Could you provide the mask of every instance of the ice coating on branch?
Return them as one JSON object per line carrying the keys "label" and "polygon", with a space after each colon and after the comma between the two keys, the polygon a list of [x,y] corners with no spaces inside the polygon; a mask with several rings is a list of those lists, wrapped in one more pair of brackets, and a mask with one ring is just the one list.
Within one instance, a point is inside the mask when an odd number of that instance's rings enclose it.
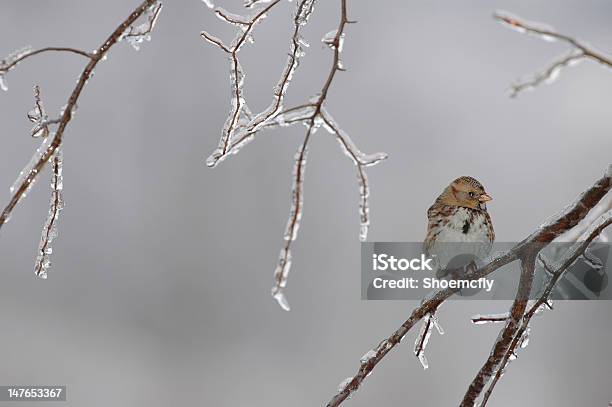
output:
{"label": "ice coating on branch", "polygon": [[580,62],[585,56],[582,52],[575,51],[571,51],[568,55],[553,61],[547,66],[547,68],[537,73],[530,78],[522,80],[512,85],[511,90],[511,96],[514,97],[518,95],[521,91],[529,91],[534,89],[541,84],[552,84],[559,76],[563,68],[570,66],[574,66]]}
{"label": "ice coating on branch", "polygon": [[527,347],[529,343],[530,335],[531,328],[528,325],[525,330],[523,332],[519,341],[519,345],[521,349],[523,349]]}
{"label": "ice coating on branch", "polygon": [[147,21],[144,22],[136,26],[130,26],[120,35],[119,41],[126,40],[136,51],[140,50],[140,46],[145,40],[150,41],[152,32],[156,23],[163,5],[158,2],[154,2],[143,14]]}
{"label": "ice coating on branch", "polygon": [[295,21],[301,26],[306,25],[311,15],[314,10],[314,6],[317,0],[302,0],[299,4],[295,17]]}
{"label": "ice coating on branch", "polygon": [[61,148],[57,148],[52,160],[52,176],[51,187],[52,191],[48,215],[43,228],[34,270],[36,275],[41,278],[46,279],[48,271],[51,265],[50,257],[52,253],[52,244],[57,236],[57,225],[60,213],[63,209],[64,203],[62,192],[63,188],[63,156]]}
{"label": "ice coating on branch", "polygon": [[337,388],[338,392],[343,392],[354,378],[352,376],[347,378],[340,383]]}
{"label": "ice coating on branch", "polygon": [[248,42],[254,42],[250,31],[267,15],[261,10],[248,18],[230,13],[223,9],[218,7],[215,11],[216,16],[225,21],[240,28],[240,30],[227,48],[220,39],[204,31],[200,34],[205,40],[217,46],[229,54],[231,93],[231,108],[225,123],[217,149],[207,158],[206,163],[208,167],[214,167],[226,158],[229,153],[235,154],[252,139],[257,127],[264,122],[268,117],[252,125],[255,120],[247,106],[244,95],[244,72],[238,59],[237,55],[243,45]]}
{"label": "ice coating on branch", "polygon": [[34,124],[30,132],[32,137],[36,138],[43,137],[43,138],[48,137],[49,133],[48,126],[48,117],[45,111],[40,95],[40,89],[37,84],[34,89],[35,99],[35,107],[28,112],[27,116],[30,121]]}
{"label": "ice coating on branch", "polygon": [[604,264],[602,260],[593,254],[589,248],[587,248],[583,253],[581,257],[584,262],[591,268],[597,270],[601,270],[604,266]]}
{"label": "ice coating on branch", "polygon": [[423,370],[428,368],[428,362],[426,357],[424,353],[430,337],[432,329],[432,317],[430,313],[423,322],[418,336],[415,341],[415,347],[414,352],[423,366]]}
{"label": "ice coating on branch", "polygon": [[211,9],[214,8],[214,5],[212,1],[210,0],[202,0],[205,5],[209,8]]}
{"label": "ice coating on branch", "polygon": [[505,322],[509,317],[509,313],[501,313],[499,314],[477,314],[471,317],[471,322],[476,325],[480,325],[490,323],[496,323]]}
{"label": "ice coating on branch", "polygon": [[276,115],[271,119],[266,122],[264,126],[268,128],[281,127],[285,127],[290,126],[298,122],[302,122],[306,120],[311,119],[314,112],[314,106],[306,106],[290,110]]}
{"label": "ice coating on branch", "polygon": [[20,60],[26,55],[32,52],[32,46],[26,46],[11,53],[7,57],[0,61],[0,88],[4,91],[8,91],[8,87],[6,83],[6,74],[17,66]]}
{"label": "ice coating on branch", "polygon": [[346,132],[344,132],[328,111],[323,107],[320,114],[323,120],[323,126],[329,133],[335,135],[338,142],[345,155],[351,159],[358,169],[357,178],[358,176],[359,194],[360,198],[359,203],[360,227],[360,232],[359,236],[361,242],[366,240],[370,222],[369,213],[369,185],[365,167],[373,166],[387,158],[387,154],[383,153],[365,154],[360,151]]}
{"label": "ice coating on branch", "polygon": [[321,110],[321,115],[323,119],[323,124],[328,132],[337,136],[337,140],[340,144],[345,154],[352,159],[355,165],[361,165],[365,167],[371,167],[386,159],[389,156],[385,153],[381,152],[370,154],[363,154],[354,143],[348,134],[343,130],[341,128],[328,111],[324,107]]}
{"label": "ice coating on branch", "polygon": [[284,237],[285,241],[293,241],[297,238],[297,234],[302,216],[303,204],[303,183],[308,149],[299,148],[295,156],[295,162],[293,172],[293,182],[290,215],[286,227]]}
{"label": "ice coating on branch", "polygon": [[285,288],[288,275],[290,271],[292,259],[291,253],[289,249],[284,248],[280,251],[278,263],[274,273],[275,285],[273,289],[273,295],[275,295],[280,289]]}
{"label": "ice coating on branch", "polygon": [[24,182],[28,184],[26,191],[21,195],[20,199],[25,197],[27,193],[30,189],[35,180],[36,171],[35,167],[38,162],[50,146],[52,137],[47,137],[42,140],[40,147],[38,147],[28,163],[22,171],[20,172],[18,177],[15,181],[10,188],[10,192],[13,193],[19,189],[19,188]]}
{"label": "ice coating on branch", "polygon": [[546,41],[551,42],[557,41],[555,38],[549,34],[556,33],[556,30],[550,25],[538,22],[531,22],[513,14],[505,11],[499,11],[495,13],[495,18],[507,27],[521,33],[537,36]]}
{"label": "ice coating on branch", "polygon": [[342,33],[336,41],[338,34],[338,30],[332,30],[324,35],[321,41],[330,48],[334,50],[338,46],[338,52],[342,52],[344,41],[345,33]]}
{"label": "ice coating on branch", "polygon": [[274,278],[275,284],[272,290],[272,294],[282,308],[288,311],[289,309],[288,305],[282,303],[278,296],[286,285],[287,278],[291,265],[291,252],[290,250],[291,242],[296,239],[302,215],[303,199],[303,182],[307,153],[307,149],[302,146],[295,155],[295,163],[293,173],[293,183],[291,205],[290,213],[284,236],[285,244],[281,250],[279,256],[278,264],[274,273]]}
{"label": "ice coating on branch", "polygon": [[373,358],[377,355],[377,354],[376,350],[372,349],[371,349],[363,355],[360,359],[360,363],[363,364],[367,363]]}

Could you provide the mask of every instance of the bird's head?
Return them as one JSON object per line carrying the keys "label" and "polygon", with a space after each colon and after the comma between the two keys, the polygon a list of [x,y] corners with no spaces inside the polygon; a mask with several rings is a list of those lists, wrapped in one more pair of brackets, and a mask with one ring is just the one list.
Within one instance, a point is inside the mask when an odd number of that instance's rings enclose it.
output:
{"label": "bird's head", "polygon": [[438,200],[445,205],[465,207],[475,209],[486,210],[486,202],[492,200],[491,196],[486,193],[484,188],[481,183],[474,178],[467,176],[463,176],[454,180],[443,192],[439,197]]}

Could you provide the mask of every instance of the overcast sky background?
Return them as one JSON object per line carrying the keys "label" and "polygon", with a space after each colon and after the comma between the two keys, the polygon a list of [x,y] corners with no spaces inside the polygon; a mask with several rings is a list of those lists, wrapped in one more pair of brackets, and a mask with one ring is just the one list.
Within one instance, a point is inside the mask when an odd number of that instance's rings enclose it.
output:
{"label": "overcast sky background", "polygon": [[[234,33],[198,0],[167,1],[151,41],[137,53],[126,44],[117,44],[84,90],[78,112],[65,133],[65,208],[48,281],[36,280],[32,269],[49,199],[49,175],[45,173],[0,232],[0,314],[4,329],[0,339],[0,384],[68,384],[68,406],[323,406],[343,379],[357,371],[359,357],[399,326],[417,302],[365,302],[360,300],[358,190],[354,168],[331,137],[321,130],[313,138],[306,173],[304,215],[287,290],[292,312],[283,312],[268,294],[289,209],[293,156],[304,134],[302,126],[266,133],[214,170],[203,164],[216,145],[229,108],[228,66],[224,54],[198,37],[202,28],[229,41]],[[489,207],[499,242],[521,239],[598,179],[611,161],[612,74],[590,61],[564,71],[557,82],[512,100],[506,90],[514,79],[538,71],[567,47],[515,33],[492,21],[491,12],[503,8],[531,20],[544,21],[605,51],[610,51],[612,4],[607,1],[400,1],[348,1],[349,16],[360,23],[348,27],[342,61],[349,71],[339,74],[330,91],[328,108],[364,152],[387,151],[389,160],[369,170],[371,186],[371,241],[413,241],[424,239],[427,208],[446,185],[458,175],[477,177],[494,198]],[[534,322],[530,345],[511,366],[492,397],[492,406],[606,406],[611,399],[612,364],[610,302],[564,303]],[[447,335],[433,334],[427,352],[431,367],[425,372],[411,352],[415,332],[380,364],[347,406],[456,406],[488,354],[500,327],[472,326],[468,318],[475,313],[504,312],[509,303],[463,302],[446,303],[439,317]],[[0,55],[23,46],[71,46],[92,51],[133,10],[137,1],[11,0],[0,4]],[[0,92],[0,199],[9,202],[8,189],[38,144],[28,136],[33,84],[40,84],[48,111],[58,112],[86,61],[75,55],[47,54],[30,59],[8,74],[9,93]],[[295,3],[284,2],[255,30],[255,42],[240,53],[247,75],[246,94],[253,111],[267,107],[289,48],[290,17]],[[331,63],[331,53],[320,45],[320,37],[337,26],[339,1],[320,1],[305,33],[311,44],[288,93],[287,104],[299,103],[320,90]],[[232,12],[242,12],[241,0],[218,2]]]}

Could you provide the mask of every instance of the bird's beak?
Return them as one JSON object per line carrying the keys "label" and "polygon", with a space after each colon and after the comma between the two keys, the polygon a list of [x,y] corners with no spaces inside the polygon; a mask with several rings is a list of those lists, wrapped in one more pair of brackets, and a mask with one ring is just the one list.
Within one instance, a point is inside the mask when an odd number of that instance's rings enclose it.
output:
{"label": "bird's beak", "polygon": [[484,203],[492,200],[493,198],[489,195],[485,193],[484,193],[479,196],[479,202],[480,202]]}

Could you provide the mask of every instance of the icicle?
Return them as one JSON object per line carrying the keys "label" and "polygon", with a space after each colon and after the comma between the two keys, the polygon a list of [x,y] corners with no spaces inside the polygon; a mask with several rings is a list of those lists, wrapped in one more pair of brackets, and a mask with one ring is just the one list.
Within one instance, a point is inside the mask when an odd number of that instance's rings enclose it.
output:
{"label": "icicle", "polygon": [[424,354],[427,345],[431,334],[432,318],[429,314],[425,320],[424,320],[419,333],[415,341],[415,347],[414,352],[423,366],[423,370],[428,368],[428,363],[427,359]]}
{"label": "icicle", "polygon": [[47,273],[51,265],[50,257],[53,251],[52,244],[57,236],[57,225],[60,213],[64,207],[64,202],[62,193],[63,189],[63,155],[60,147],[58,148],[53,156],[52,177],[51,187],[52,191],[48,216],[45,222],[42,233],[35,265],[35,273],[39,278],[47,279]]}
{"label": "icicle", "polygon": [[281,290],[274,292],[274,289],[272,295],[273,297],[278,303],[281,308],[286,311],[290,311],[290,307],[285,295],[284,294]]}
{"label": "icicle", "polygon": [[418,356],[418,358],[424,370],[428,369],[429,365],[428,366],[428,361],[424,353],[422,351]]}
{"label": "icicle", "polygon": [[431,317],[432,321],[433,324],[436,329],[440,335],[444,335],[444,330],[440,324],[437,317],[434,313]]}

